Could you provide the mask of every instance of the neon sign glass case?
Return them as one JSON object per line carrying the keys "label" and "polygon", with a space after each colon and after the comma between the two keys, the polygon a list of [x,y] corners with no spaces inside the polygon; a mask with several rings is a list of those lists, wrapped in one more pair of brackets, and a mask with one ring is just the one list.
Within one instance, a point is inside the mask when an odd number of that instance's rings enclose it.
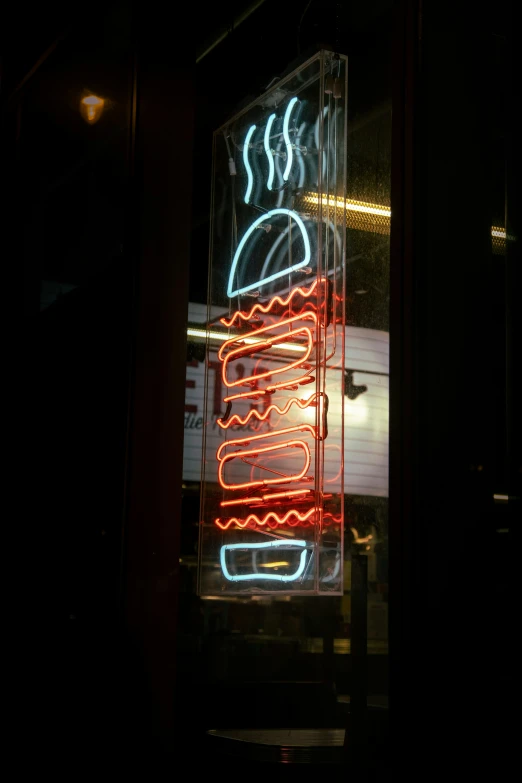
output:
{"label": "neon sign glass case", "polygon": [[346,57],[322,50],[240,112],[214,134],[210,251],[205,374],[205,392],[198,586],[200,595],[247,594],[341,594],[343,590],[343,559],[345,247]]}

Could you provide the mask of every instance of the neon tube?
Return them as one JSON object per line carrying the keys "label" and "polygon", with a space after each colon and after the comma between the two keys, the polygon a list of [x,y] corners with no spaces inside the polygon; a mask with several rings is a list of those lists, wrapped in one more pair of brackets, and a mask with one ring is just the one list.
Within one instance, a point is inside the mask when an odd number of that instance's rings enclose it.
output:
{"label": "neon tube", "polygon": [[263,495],[263,501],[276,499],[281,498],[296,497],[294,496],[308,494],[313,491],[309,489],[303,489],[301,490],[291,490],[282,492],[274,493],[267,494]]}
{"label": "neon tube", "polygon": [[292,110],[298,100],[295,96],[289,103],[284,116],[283,129],[283,135],[287,151],[287,160],[285,169],[283,175],[283,179],[287,181],[291,170],[293,159],[292,145],[289,136],[289,121]]}
{"label": "neon tube", "polygon": [[220,507],[227,507],[235,505],[253,505],[257,503],[262,503],[268,500],[271,500],[283,498],[294,498],[299,495],[305,495],[309,494],[313,491],[309,489],[304,489],[302,490],[292,490],[267,494],[257,497],[253,496],[220,502]]}
{"label": "neon tube", "polygon": [[221,418],[217,419],[217,423],[222,429],[226,429],[234,424],[245,425],[253,418],[257,418],[261,422],[266,420],[274,410],[281,415],[285,415],[294,403],[302,410],[317,405],[317,400],[322,393],[316,393],[306,400],[300,400],[294,397],[288,400],[284,408],[280,408],[277,404],[273,404],[267,407],[263,413],[259,413],[255,408],[250,410],[244,418],[235,413],[228,421]]}
{"label": "neon tube", "polygon": [[[216,340],[226,341],[230,340],[229,334],[219,332],[207,331],[203,329],[189,328],[187,330],[187,336],[192,337],[196,337],[204,339],[208,338]],[[305,350],[304,346],[288,343],[284,345],[284,350],[295,352],[301,352]],[[238,334],[236,339],[240,339],[245,343],[253,345],[262,342],[262,341],[239,335]]]}
{"label": "neon tube", "polygon": [[234,395],[224,397],[223,400],[225,402],[230,402],[237,399],[246,399],[248,398],[257,399],[261,396],[267,394],[266,390],[253,389],[252,391],[242,393]]}
{"label": "neon tube", "polygon": [[[312,516],[319,511],[315,506],[303,514],[295,509],[291,509],[282,517],[276,513],[271,511],[266,514],[262,519],[255,514],[250,514],[245,520],[233,517],[225,520],[219,518],[215,519],[215,523],[221,530],[227,530],[231,525],[235,525],[239,528],[244,528],[253,523],[258,526],[267,526],[272,527],[281,526],[289,522],[291,517],[295,517],[296,521],[292,526],[296,526],[299,522],[303,523],[309,521]],[[269,519],[274,519],[275,525],[270,525]]]}
{"label": "neon tube", "polygon": [[254,388],[250,391],[239,394],[227,396],[223,398],[223,401],[227,403],[237,399],[246,399],[251,398],[255,400],[258,399],[262,395],[271,394],[278,390],[297,390],[300,385],[306,385],[315,381],[315,377],[308,375],[301,376],[291,381],[283,381],[267,386],[266,389],[262,390]]}
{"label": "neon tube", "polygon": [[272,340],[268,340],[263,344],[253,350],[246,347],[240,347],[229,353],[225,358],[220,360],[223,362],[222,375],[224,385],[230,388],[236,386],[248,385],[251,383],[257,383],[260,379],[280,373],[301,366],[308,358],[312,352],[313,344],[313,336],[311,330],[307,327],[303,327],[287,333],[286,338],[291,339],[300,334],[306,335],[307,339],[307,345],[305,351],[304,356],[286,365],[253,375],[240,378],[235,381],[229,381],[226,377],[226,372],[228,364],[236,359],[244,357],[254,352],[258,352],[263,349],[271,348],[285,343],[284,335],[280,335]]}
{"label": "neon tube", "polygon": [[[286,208],[277,208],[261,216],[255,220],[243,236],[236,250],[233,260],[230,272],[227,290],[227,296],[231,298],[251,290],[256,289],[263,285],[308,265],[311,257],[310,242],[303,222],[297,213]],[[303,260],[281,271],[275,273],[256,282],[235,290],[233,290],[233,282],[239,259],[247,241],[251,235],[262,223],[272,219],[277,215],[286,215],[296,222],[302,234],[305,250],[305,255]]]}
{"label": "neon tube", "polygon": [[305,375],[291,381],[283,381],[270,385],[266,387],[266,392],[271,393],[278,389],[297,390],[299,385],[305,385],[311,383],[315,381],[315,376]]}
{"label": "neon tube", "polygon": [[[304,571],[306,560],[306,542],[302,540],[297,540],[290,542],[286,540],[278,540],[256,544],[254,543],[246,544],[231,544],[222,546],[220,552],[220,559],[223,576],[230,581],[245,581],[254,579],[258,579],[283,582],[289,582],[298,579]],[[226,553],[228,550],[247,549],[266,549],[285,545],[288,549],[294,546],[303,548],[300,558],[299,566],[296,572],[290,575],[262,574],[257,573],[237,575],[232,575],[229,571],[226,565]]]}
{"label": "neon tube", "polygon": [[[255,341],[254,348],[250,345],[240,345],[236,348],[229,351],[224,358],[224,354],[234,343],[244,342],[241,337],[235,337],[223,343],[218,352],[218,359],[223,362],[222,377],[224,385],[229,388],[256,383],[261,379],[270,376],[298,367],[306,362],[312,351],[314,343],[311,329],[306,326],[299,326],[298,328],[269,337],[265,340]],[[306,347],[303,346],[304,354],[303,356],[282,366],[255,375],[245,376],[233,381],[227,379],[227,369],[229,364],[235,360],[250,354],[259,352],[286,342],[299,334],[303,334],[307,339]],[[317,326],[317,315],[310,311],[261,328],[252,333],[257,337],[279,328],[289,326],[297,321],[311,320]]]}
{"label": "neon tube", "polygon": [[253,185],[253,173],[248,158],[249,147],[251,138],[256,128],[256,125],[252,125],[249,129],[246,136],[243,149],[243,159],[247,174],[248,179],[247,184],[247,189],[244,198],[245,203],[248,204],[250,199]]}
{"label": "neon tube", "polygon": [[264,148],[268,159],[269,171],[267,182],[267,186],[268,190],[272,190],[274,175],[274,165],[273,154],[270,145],[270,133],[272,125],[276,117],[276,113],[272,113],[268,119],[264,136]]}
{"label": "neon tube", "polygon": [[[281,430],[275,430],[267,433],[263,433],[256,435],[250,435],[244,438],[232,439],[223,442],[218,448],[216,455],[217,460],[222,459],[221,455],[222,451],[228,447],[235,445],[240,446],[245,445],[249,446],[251,442],[297,432],[309,431],[315,438],[315,427],[309,424],[300,424],[292,427],[288,427]],[[235,451],[236,456],[240,453],[240,452]]]}
{"label": "neon tube", "polygon": [[[223,457],[219,457],[218,480],[221,486],[225,489],[235,490],[277,484],[292,482],[301,480],[307,473],[311,463],[311,458],[310,449],[307,443],[301,440],[291,440],[283,443],[275,444],[266,447],[256,448],[231,453]],[[302,450],[304,455],[304,460],[302,469],[296,473],[287,475],[279,476],[275,478],[268,478],[232,484],[225,481],[223,477],[223,472],[226,465],[236,459],[244,460],[246,456],[255,458],[262,454],[271,453],[285,449],[290,449],[295,448]],[[260,470],[264,467],[260,465]]]}
{"label": "neon tube", "polygon": [[[236,320],[241,321],[247,322],[253,318],[256,313],[269,314],[276,303],[283,307],[287,307],[298,294],[305,298],[312,296],[316,291],[318,285],[327,283],[326,278],[321,278],[314,281],[314,283],[307,289],[300,287],[293,288],[284,300],[278,294],[272,298],[267,305],[256,303],[249,312],[236,311],[230,320],[221,317],[220,322],[229,328],[233,326]],[[319,296],[319,292],[317,292],[316,296]]]}

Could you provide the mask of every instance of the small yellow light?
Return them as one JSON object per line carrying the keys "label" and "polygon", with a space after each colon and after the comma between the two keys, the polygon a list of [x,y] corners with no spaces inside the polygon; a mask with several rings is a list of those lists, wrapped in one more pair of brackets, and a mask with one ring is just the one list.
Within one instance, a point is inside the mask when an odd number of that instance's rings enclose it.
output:
{"label": "small yellow light", "polygon": [[260,567],[269,568],[276,568],[289,565],[289,562],[285,561],[276,561],[278,562],[273,562],[269,563],[259,564]]}
{"label": "small yellow light", "polygon": [[89,124],[93,124],[99,120],[103,111],[105,100],[99,97],[91,94],[83,98],[80,103],[80,112],[85,121]]}

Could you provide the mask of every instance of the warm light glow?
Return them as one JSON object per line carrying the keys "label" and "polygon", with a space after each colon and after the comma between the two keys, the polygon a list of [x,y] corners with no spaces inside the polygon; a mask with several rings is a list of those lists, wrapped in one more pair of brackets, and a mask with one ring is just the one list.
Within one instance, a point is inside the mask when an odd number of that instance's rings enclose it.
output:
{"label": "warm light glow", "polygon": [[258,565],[258,567],[269,568],[275,568],[282,567],[290,565],[291,564],[287,561],[274,561],[276,562],[268,563],[263,563]]}
{"label": "warm light glow", "polygon": [[[254,348],[240,337],[235,337],[225,342],[218,351],[218,358],[223,362],[222,377],[224,385],[230,388],[236,386],[244,386],[257,383],[260,379],[287,371],[298,367],[307,360],[311,353],[314,345],[313,335],[311,329],[305,326],[300,325],[295,329],[261,339],[256,344]],[[228,364],[236,359],[274,347],[283,345],[287,342],[298,335],[304,335],[307,340],[304,355],[295,361],[271,369],[261,373],[240,378],[230,382],[227,377]],[[291,324],[305,320],[310,320],[317,324],[317,317],[315,313],[307,312],[301,315],[286,319],[274,324],[260,328],[252,333],[256,338],[261,335],[269,335],[270,331],[291,325]],[[236,343],[240,343],[237,348],[233,349],[223,358],[225,351]]]}
{"label": "warm light glow", "polygon": [[368,420],[369,412],[364,396],[360,396],[355,400],[350,400],[345,397],[344,408],[347,422],[350,424],[355,423],[362,423]]}
{"label": "warm light glow", "polygon": [[360,537],[358,531],[355,527],[350,527],[350,531],[351,530],[354,537],[354,542],[358,544],[362,544],[362,543],[366,544],[373,539],[373,535],[371,534],[368,535],[364,537]]}
{"label": "warm light glow", "polygon": [[[194,328],[187,328],[187,336],[205,339],[207,338],[215,340],[226,341],[230,340],[230,335],[223,332],[216,332],[209,330]],[[306,349],[304,345],[286,343],[279,347],[284,350],[296,352],[302,352]],[[245,337],[241,335],[237,335],[237,340],[241,339],[244,343],[255,345],[265,341],[254,339],[250,337]]]}
{"label": "warm light glow", "polygon": [[[252,290],[256,289],[283,276],[288,276],[291,272],[296,271],[308,265],[310,261],[311,254],[310,243],[306,229],[302,220],[296,212],[286,208],[277,208],[270,211],[256,219],[244,234],[238,246],[233,259],[228,282],[227,292],[227,296],[231,298]],[[304,259],[295,264],[277,272],[249,285],[233,290],[234,279],[237,266],[243,250],[248,239],[255,230],[263,223],[270,220],[277,215],[285,215],[296,223],[300,230],[303,238],[305,253]]]}
{"label": "warm light glow", "polygon": [[[320,198],[317,194],[311,193],[303,194],[303,202],[311,204],[328,206],[353,212],[377,216],[383,218],[391,218],[391,211],[389,207],[382,205],[347,198],[345,199],[324,194]],[[491,226],[491,236],[496,239],[506,240],[506,230],[498,226]]]}
{"label": "warm light glow", "polygon": [[[304,570],[306,562],[306,542],[303,540],[295,540],[291,542],[284,540],[277,540],[273,541],[260,543],[246,543],[230,544],[222,546],[220,552],[220,559],[223,576],[230,581],[244,581],[258,579],[286,582],[294,581],[300,577]],[[297,570],[294,574],[288,575],[264,574],[255,573],[236,575],[232,575],[228,569],[226,562],[226,552],[238,550],[261,550],[279,546],[284,546],[290,549],[295,546],[303,549],[300,556],[299,566]]]}
{"label": "warm light glow", "polygon": [[[216,456],[219,462],[218,475],[218,481],[223,488],[234,490],[284,483],[301,480],[306,474],[311,464],[311,455],[309,446],[304,440],[291,440],[264,447],[259,447],[231,453],[221,457],[221,450],[235,441],[229,441],[221,445]],[[269,454],[286,449],[295,449],[302,450],[304,456],[303,467],[298,473],[279,475],[275,478],[267,478],[237,483],[226,483],[223,477],[223,472],[226,465],[236,459],[243,461],[248,457],[255,458],[262,454]],[[260,470],[269,470],[268,468],[260,465]]]}
{"label": "warm light glow", "polygon": [[493,496],[494,500],[505,502],[507,502],[509,501],[509,497],[508,495],[500,494],[494,494]]}
{"label": "warm light glow", "polygon": [[[304,514],[295,509],[291,509],[281,516],[275,512],[270,511],[265,516],[261,517],[255,514],[249,514],[245,519],[241,519],[234,517],[224,520],[217,518],[214,523],[222,530],[227,530],[231,525],[235,525],[240,528],[244,528],[252,524],[259,526],[264,526],[273,527],[285,525],[294,526],[308,521],[318,513],[318,509],[314,507],[310,509]],[[271,520],[275,524],[270,524]],[[292,518],[295,521],[291,522]]]}
{"label": "warm light glow", "polygon": [[263,500],[271,500],[285,498],[294,497],[300,495],[304,495],[308,494],[312,491],[308,489],[303,489],[301,490],[291,490],[282,492],[274,493],[267,494],[263,495]]}
{"label": "warm light glow", "polygon": [[[285,415],[292,406],[296,405],[302,410],[311,407],[316,409],[321,393],[316,393],[306,400],[300,400],[294,397],[288,400],[283,409],[276,404],[269,405],[261,414],[256,408],[251,409],[245,417],[242,417],[237,414],[232,415],[230,419],[224,420],[220,418],[216,421],[222,429],[226,429],[235,424],[246,425],[251,419],[255,418],[259,421],[265,421],[269,418],[272,411],[276,411],[279,415]],[[315,411],[313,411],[314,415],[315,418]]]}
{"label": "warm light glow", "polygon": [[243,438],[233,439],[223,442],[218,448],[216,456],[218,460],[220,460],[222,451],[227,448],[235,445],[242,446],[242,445],[249,446],[252,442],[283,435],[299,432],[303,432],[307,431],[316,437],[316,428],[308,424],[300,424],[294,426],[285,428],[280,430],[274,430],[267,433],[253,434]]}
{"label": "warm light glow", "polygon": [[103,111],[105,100],[95,95],[88,95],[83,98],[80,103],[80,111],[83,117],[89,124],[93,124],[98,121]]}
{"label": "warm light glow", "polygon": [[295,497],[299,495],[305,495],[310,494],[312,490],[306,489],[302,490],[293,490],[275,493],[265,494],[259,497],[251,496],[244,498],[237,499],[226,501],[221,501],[220,504],[223,507],[227,507],[235,505],[253,505],[257,503],[262,503],[269,500],[288,498]]}
{"label": "warm light glow", "polygon": [[307,203],[319,205],[321,203],[326,206],[331,206],[356,212],[374,215],[384,217],[391,217],[391,210],[385,206],[370,203],[360,202],[355,200],[339,198],[325,194],[320,197],[315,194],[305,194],[302,199]]}
{"label": "warm light glow", "polygon": [[318,285],[328,283],[324,277],[316,280],[309,288],[296,287],[290,291],[286,298],[282,298],[278,295],[274,296],[267,305],[256,303],[249,312],[236,311],[230,320],[223,318],[219,320],[227,327],[233,326],[236,319],[246,322],[252,319],[258,313],[269,314],[277,303],[283,308],[291,304],[292,300],[299,294],[304,298],[308,298],[316,292]]}

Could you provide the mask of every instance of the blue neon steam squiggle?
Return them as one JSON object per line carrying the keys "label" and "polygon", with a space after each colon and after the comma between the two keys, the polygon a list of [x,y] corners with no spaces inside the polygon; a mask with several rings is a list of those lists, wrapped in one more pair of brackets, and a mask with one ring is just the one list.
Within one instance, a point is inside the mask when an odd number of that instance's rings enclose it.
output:
{"label": "blue neon steam squiggle", "polygon": [[[231,267],[226,295],[230,298],[255,289],[280,277],[287,275],[291,272],[296,271],[309,264],[311,255],[310,242],[306,229],[302,220],[296,212],[286,208],[276,208],[261,216],[254,221],[242,238],[235,253]],[[288,217],[296,222],[302,234],[305,251],[304,259],[297,263],[271,275],[265,277],[258,281],[237,289],[233,290],[233,283],[239,259],[248,239],[261,223],[268,221],[276,215],[288,215]]]}
{"label": "blue neon steam squiggle", "polygon": [[245,138],[243,150],[243,159],[247,174],[248,179],[247,184],[247,189],[244,198],[245,203],[248,204],[251,196],[253,184],[253,173],[248,158],[249,145],[252,136],[256,128],[256,125],[252,125],[249,129]]}
{"label": "blue neon steam squiggle", "polygon": [[[267,581],[289,582],[294,581],[300,577],[305,569],[306,559],[306,541],[302,540],[295,540],[291,541],[278,539],[273,541],[260,543],[242,543],[230,544],[222,546],[220,552],[220,559],[222,571],[225,578],[230,581],[244,581],[256,579],[261,579]],[[237,575],[230,574],[226,564],[226,550],[248,549],[252,550],[269,549],[284,546],[288,549],[294,546],[302,548],[299,565],[295,573],[287,575],[282,575],[258,573],[253,573]]]}
{"label": "blue neon steam squiggle", "polygon": [[267,186],[268,190],[272,190],[274,175],[274,163],[273,154],[270,145],[270,134],[273,122],[276,118],[276,114],[272,113],[268,119],[264,136],[264,148],[268,159],[269,171],[267,182]]}
{"label": "blue neon steam squiggle", "polygon": [[289,136],[289,121],[292,110],[295,104],[298,100],[298,98],[294,96],[289,103],[284,116],[283,129],[283,135],[286,146],[287,156],[286,166],[283,175],[283,179],[287,181],[292,167],[293,157],[292,145]]}

